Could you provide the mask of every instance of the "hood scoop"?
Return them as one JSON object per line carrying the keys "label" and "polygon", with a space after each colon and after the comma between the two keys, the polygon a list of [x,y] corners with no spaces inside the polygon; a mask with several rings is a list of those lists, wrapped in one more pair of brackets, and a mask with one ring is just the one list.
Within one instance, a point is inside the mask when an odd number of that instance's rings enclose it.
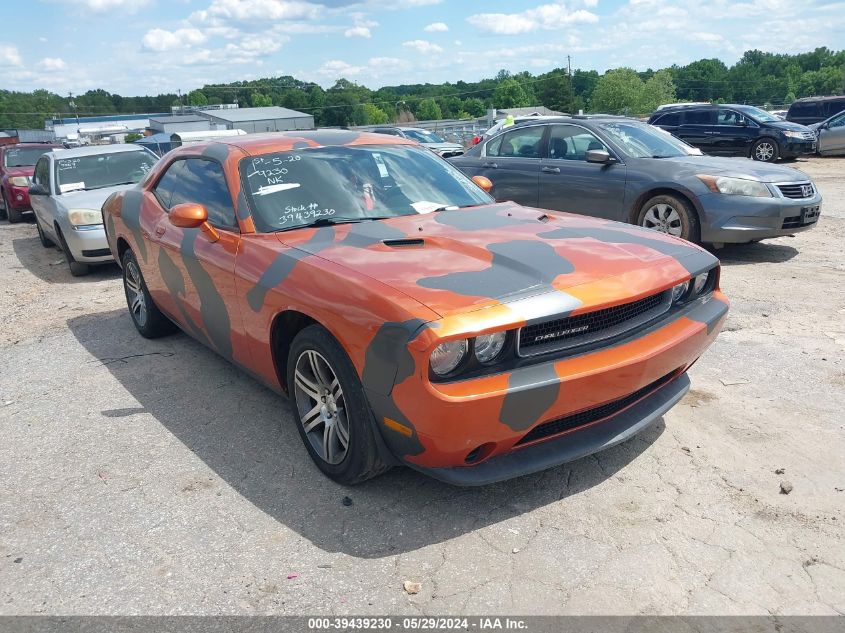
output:
{"label": "hood scoop", "polygon": [[402,238],[400,239],[386,239],[382,240],[382,243],[387,246],[395,248],[424,246],[425,242],[423,238]]}

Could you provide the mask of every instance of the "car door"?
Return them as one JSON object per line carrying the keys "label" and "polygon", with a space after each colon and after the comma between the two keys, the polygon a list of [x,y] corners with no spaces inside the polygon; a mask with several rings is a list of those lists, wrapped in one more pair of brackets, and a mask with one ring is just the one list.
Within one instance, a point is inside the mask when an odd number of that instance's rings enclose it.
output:
{"label": "car door", "polygon": [[681,123],[675,135],[690,144],[701,149],[704,153],[710,153],[715,137],[717,133],[715,129],[716,115],[716,109],[689,108],[684,110]]}
{"label": "car door", "polygon": [[51,162],[49,156],[45,155],[39,158],[34,169],[32,184],[42,186],[46,192],[46,194],[30,195],[30,204],[36,217],[42,228],[49,236],[57,239],[55,228],[55,222],[56,202],[54,197],[58,192],[53,191],[54,180],[52,176]]}
{"label": "car door", "polygon": [[[158,266],[169,299],[168,304],[173,317],[190,333],[226,358],[233,359],[232,335],[242,333],[242,323],[238,307],[234,270],[240,243],[240,236],[232,199],[222,166],[218,161],[202,157],[190,157],[173,162],[155,187],[155,198],[163,212],[149,240],[159,247]],[[199,228],[189,229],[177,227],[170,223],[168,213],[174,206],[185,203],[203,204],[208,213],[208,221],[219,237],[216,241]]]}
{"label": "car door", "polygon": [[838,115],[827,122],[824,126],[819,128],[819,146],[818,148],[820,153],[830,153],[841,154],[845,153],[845,110]]}
{"label": "car door", "polygon": [[715,135],[709,135],[712,137],[710,153],[716,154],[747,155],[751,145],[759,130],[755,124],[738,111],[728,108],[718,108],[716,117]]}
{"label": "car door", "polygon": [[476,173],[488,177],[493,184],[492,195],[498,200],[510,200],[529,206],[537,206],[541,149],[547,126],[542,125],[519,126],[495,137],[486,143]]}
{"label": "car door", "polygon": [[613,151],[594,134],[586,128],[571,124],[549,125],[550,130],[545,152],[540,164],[538,207],[617,220],[622,220],[626,175],[626,166],[620,162],[609,164],[586,162],[586,152],[590,150],[605,150],[613,156]]}

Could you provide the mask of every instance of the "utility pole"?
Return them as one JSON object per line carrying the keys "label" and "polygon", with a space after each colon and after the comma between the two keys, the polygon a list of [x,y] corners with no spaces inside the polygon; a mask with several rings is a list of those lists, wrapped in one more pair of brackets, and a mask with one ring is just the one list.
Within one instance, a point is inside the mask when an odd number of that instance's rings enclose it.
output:
{"label": "utility pole", "polygon": [[75,116],[77,124],[78,127],[80,123],[79,119],[77,107],[74,101],[73,102],[72,92],[68,93],[69,100],[68,105],[73,109]]}
{"label": "utility pole", "polygon": [[571,56],[567,54],[567,67],[568,71],[567,74],[569,83],[570,91],[571,93],[572,85],[572,81],[571,60]]}

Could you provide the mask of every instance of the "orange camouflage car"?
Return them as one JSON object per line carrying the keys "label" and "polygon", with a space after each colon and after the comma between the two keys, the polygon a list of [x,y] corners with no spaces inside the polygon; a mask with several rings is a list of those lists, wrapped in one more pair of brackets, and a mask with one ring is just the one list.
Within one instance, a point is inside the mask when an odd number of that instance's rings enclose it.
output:
{"label": "orange camouflage car", "polygon": [[340,483],[357,483],[401,463],[453,484],[478,485],[541,470],[609,447],[644,429],[674,405],[690,387],[686,371],[715,339],[729,308],[719,288],[719,264],[711,254],[678,238],[623,224],[494,201],[484,190],[484,179],[473,182],[432,152],[401,138],[337,129],[242,137],[182,147],[167,154],[135,189],[115,194],[102,207],[110,249],[122,267],[126,297],[135,326],[144,337],[162,336],[178,327],[289,398],[303,443],[320,470]]}

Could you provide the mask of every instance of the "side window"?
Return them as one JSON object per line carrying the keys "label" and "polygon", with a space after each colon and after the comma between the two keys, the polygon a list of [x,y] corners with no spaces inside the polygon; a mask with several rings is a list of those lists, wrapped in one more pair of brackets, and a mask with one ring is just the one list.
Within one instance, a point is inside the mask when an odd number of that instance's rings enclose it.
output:
{"label": "side window", "polygon": [[195,203],[203,205],[207,209],[209,222],[214,226],[226,228],[237,228],[237,223],[231,197],[222,167],[217,161],[191,158],[184,161],[184,166],[180,173],[179,185],[173,190],[170,202],[170,207],[183,203]]}
{"label": "side window", "polygon": [[665,114],[657,119],[654,124],[657,125],[672,126],[676,126],[680,125],[680,121],[681,117],[679,112],[675,112]]}
{"label": "side window", "polygon": [[501,135],[489,143],[487,147],[487,156],[526,158],[540,158],[540,145],[544,131],[544,126],[532,126],[512,130]]}
{"label": "side window", "polygon": [[730,109],[720,108],[717,114],[717,125],[734,126],[742,125],[742,122],[745,121],[745,117],[740,113]]}
{"label": "side window", "polygon": [[715,110],[687,110],[685,113],[685,124],[710,125],[715,123]]}
{"label": "side window", "polygon": [[171,200],[173,192],[180,184],[181,180],[181,173],[184,167],[184,160],[178,160],[172,164],[158,182],[154,190],[156,196],[165,210],[169,210],[172,207]]}
{"label": "side window", "polygon": [[35,169],[34,168],[33,182],[45,186],[48,190],[50,189],[49,176],[49,159],[46,157],[42,157],[37,161]]}
{"label": "side window", "polygon": [[841,112],[838,116],[832,119],[831,120],[828,125],[831,128],[845,127],[845,112]]}
{"label": "side window", "polygon": [[595,136],[583,128],[571,125],[557,125],[552,126],[548,149],[550,159],[586,161],[586,151],[598,149],[607,151],[607,147]]}

